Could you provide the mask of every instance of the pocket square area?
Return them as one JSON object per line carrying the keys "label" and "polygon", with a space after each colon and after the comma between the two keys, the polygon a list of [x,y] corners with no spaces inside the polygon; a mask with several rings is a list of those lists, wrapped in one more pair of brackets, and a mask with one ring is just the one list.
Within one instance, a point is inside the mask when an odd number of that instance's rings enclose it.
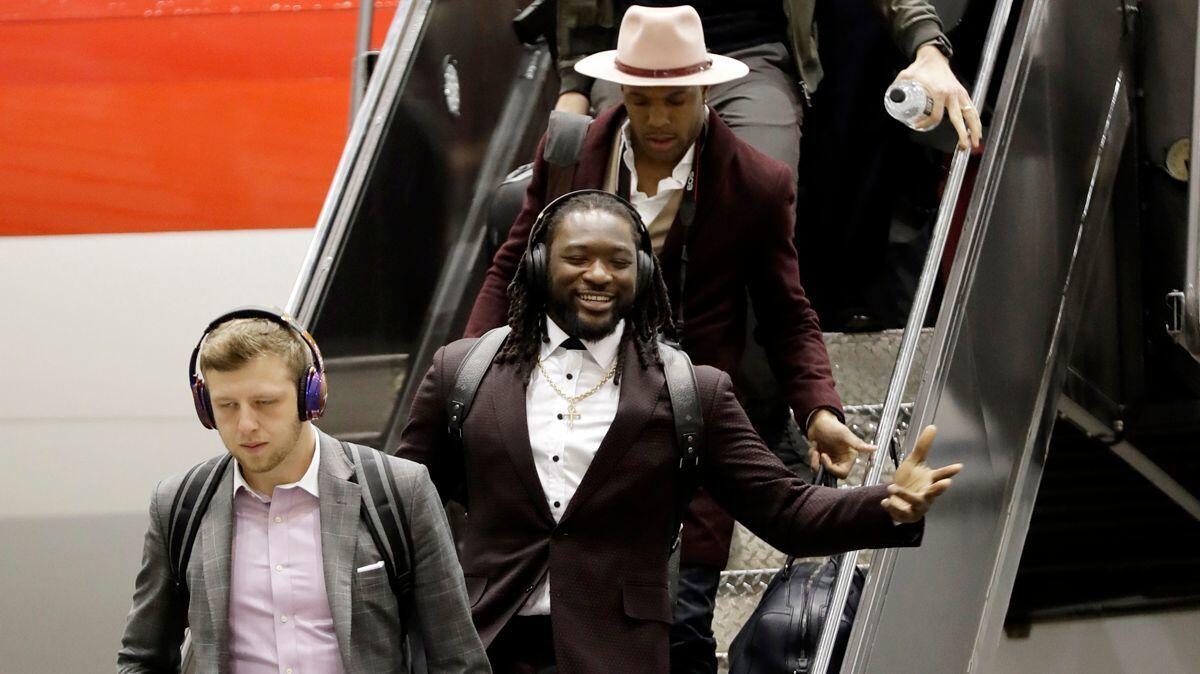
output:
{"label": "pocket square area", "polygon": [[357,568],[357,573],[362,573],[383,567],[385,562],[382,560]]}

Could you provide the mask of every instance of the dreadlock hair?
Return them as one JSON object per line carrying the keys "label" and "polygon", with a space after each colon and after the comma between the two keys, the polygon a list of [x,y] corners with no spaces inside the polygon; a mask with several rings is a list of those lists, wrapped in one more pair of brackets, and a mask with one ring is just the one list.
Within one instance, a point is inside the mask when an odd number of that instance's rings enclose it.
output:
{"label": "dreadlock hair", "polygon": [[[549,341],[546,324],[548,288],[537,289],[529,287],[528,256],[523,254],[507,291],[509,301],[508,318],[511,333],[495,359],[497,363],[520,363],[524,383],[528,385],[532,371],[536,364],[542,343]],[[648,287],[638,295],[624,317],[626,322],[618,350],[618,361],[614,377],[614,384],[620,383],[625,364],[622,355],[628,342],[634,343],[640,366],[644,369],[652,364],[662,365],[656,342],[660,331],[674,329],[667,287],[656,260]],[[630,224],[637,247],[653,257],[648,235],[637,211],[617,195],[596,190],[567,197],[559,203],[553,202],[534,225],[530,235],[529,248],[543,241],[548,250],[558,228],[570,215],[588,211],[598,211],[616,216]]]}

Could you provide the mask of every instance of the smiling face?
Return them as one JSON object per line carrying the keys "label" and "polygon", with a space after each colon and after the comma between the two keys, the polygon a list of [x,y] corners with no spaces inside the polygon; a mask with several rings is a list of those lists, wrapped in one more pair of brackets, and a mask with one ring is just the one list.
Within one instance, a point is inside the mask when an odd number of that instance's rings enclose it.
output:
{"label": "smiling face", "polygon": [[635,153],[640,157],[648,158],[657,163],[674,167],[700,135],[705,118],[704,104],[705,88],[699,86],[681,87],[636,87],[622,86],[622,92],[632,134]]}
{"label": "smiling face", "polygon": [[610,335],[633,304],[636,288],[636,247],[633,230],[634,226],[628,219],[603,210],[589,208],[565,214],[550,233],[548,261],[549,281],[549,315],[567,334],[587,340],[596,340]]}
{"label": "smiling face", "polygon": [[242,366],[228,371],[210,370],[205,373],[205,383],[210,395],[216,425],[223,443],[242,468],[243,476],[254,489],[269,495],[274,486],[300,480],[311,461],[312,446],[304,447],[312,438],[304,432],[309,423],[300,421],[297,412],[297,386],[288,364],[278,355],[265,353],[251,359]]}

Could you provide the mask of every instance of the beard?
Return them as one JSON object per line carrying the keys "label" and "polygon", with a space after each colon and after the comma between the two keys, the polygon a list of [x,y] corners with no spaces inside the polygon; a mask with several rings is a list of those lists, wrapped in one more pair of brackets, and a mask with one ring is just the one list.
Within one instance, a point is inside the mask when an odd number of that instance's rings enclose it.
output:
{"label": "beard", "polygon": [[239,450],[230,450],[238,461],[244,473],[267,473],[275,469],[283,463],[292,453],[297,448],[303,428],[303,424],[297,423],[284,436],[270,442],[269,451],[258,454],[249,454]]}
{"label": "beard", "polygon": [[569,336],[588,341],[596,341],[612,335],[617,326],[629,311],[632,303],[627,301],[622,305],[614,307],[607,320],[601,323],[588,322],[582,319],[579,311],[571,307],[569,299],[560,297],[552,297],[550,302],[549,311],[550,315]]}

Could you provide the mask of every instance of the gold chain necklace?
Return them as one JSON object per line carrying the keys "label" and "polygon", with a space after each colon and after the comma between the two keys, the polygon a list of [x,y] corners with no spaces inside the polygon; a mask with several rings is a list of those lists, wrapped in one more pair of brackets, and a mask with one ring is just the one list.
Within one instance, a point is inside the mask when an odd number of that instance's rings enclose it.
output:
{"label": "gold chain necklace", "polygon": [[618,360],[614,358],[613,363],[606,374],[589,390],[579,395],[569,396],[562,391],[555,383],[545,369],[541,360],[537,361],[537,367],[553,391],[568,403],[567,416],[569,427],[573,429],[574,420],[581,418],[576,409],[576,404],[596,393],[602,386],[614,376]]}

